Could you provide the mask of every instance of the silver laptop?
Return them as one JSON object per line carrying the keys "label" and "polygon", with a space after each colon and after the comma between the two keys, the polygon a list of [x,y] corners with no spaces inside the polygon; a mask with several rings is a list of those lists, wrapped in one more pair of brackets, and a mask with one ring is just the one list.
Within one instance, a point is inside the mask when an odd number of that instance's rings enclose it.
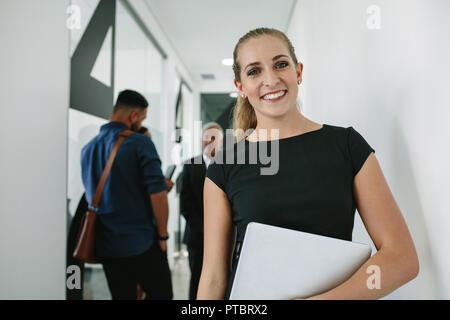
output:
{"label": "silver laptop", "polygon": [[272,226],[253,222],[248,224],[230,296],[234,300],[278,300],[291,299],[297,297],[305,298],[325,292],[337,286],[349,278],[371,256],[371,249],[368,245]]}

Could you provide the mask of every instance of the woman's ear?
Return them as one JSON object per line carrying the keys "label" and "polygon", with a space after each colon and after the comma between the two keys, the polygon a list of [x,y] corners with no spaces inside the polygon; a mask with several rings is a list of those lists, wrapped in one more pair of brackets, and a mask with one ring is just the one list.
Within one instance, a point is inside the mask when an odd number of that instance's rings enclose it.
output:
{"label": "woman's ear", "polygon": [[241,96],[245,96],[245,94],[242,90],[242,83],[241,83],[236,80],[234,80],[235,87],[238,89],[240,97]]}
{"label": "woman's ear", "polygon": [[302,81],[303,64],[300,61],[297,65],[296,69],[297,77],[297,81],[299,85]]}

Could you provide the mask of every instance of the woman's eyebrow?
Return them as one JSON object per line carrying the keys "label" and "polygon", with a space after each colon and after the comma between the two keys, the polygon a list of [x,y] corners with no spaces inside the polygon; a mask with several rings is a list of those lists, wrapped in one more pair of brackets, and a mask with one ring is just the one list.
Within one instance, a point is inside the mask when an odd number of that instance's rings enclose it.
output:
{"label": "woman's eyebrow", "polygon": [[279,55],[275,56],[272,60],[274,61],[281,58],[285,57],[286,58],[290,58],[286,55],[280,54],[282,55]]}
{"label": "woman's eyebrow", "polygon": [[245,71],[248,67],[258,65],[261,63],[259,62],[251,62],[253,63],[249,63],[244,69]]}
{"label": "woman's eyebrow", "polygon": [[[280,55],[276,55],[278,56],[273,57],[272,61],[279,60],[277,59],[284,58],[290,58],[286,55],[282,54]],[[244,69],[245,71],[248,67],[252,66],[255,66],[260,64],[260,62],[251,62],[253,63],[249,63]]]}

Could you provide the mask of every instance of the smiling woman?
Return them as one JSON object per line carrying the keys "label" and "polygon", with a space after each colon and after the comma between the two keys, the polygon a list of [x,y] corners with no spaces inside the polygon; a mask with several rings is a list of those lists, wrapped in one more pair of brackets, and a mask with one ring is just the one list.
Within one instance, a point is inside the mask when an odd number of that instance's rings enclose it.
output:
{"label": "smiling woman", "polygon": [[[240,94],[234,112],[234,130],[240,135],[232,148],[226,148],[216,158],[227,159],[226,163],[213,162],[208,168],[204,189],[204,260],[198,295],[198,299],[222,299],[229,296],[239,257],[239,249],[243,241],[248,223],[258,222],[344,240],[351,241],[356,208],[378,251],[359,268],[348,280],[331,290],[312,297],[300,297],[315,299],[376,299],[384,296],[415,277],[418,273],[419,266],[416,250],[405,222],[387,184],[372,148],[362,136],[352,127],[346,128],[313,122],[301,114],[296,103],[298,87],[302,80],[303,65],[296,58],[293,46],[283,33],[275,29],[260,28],[249,32],[239,40],[234,52],[234,62],[235,84]],[[265,166],[263,159],[253,162],[240,162],[236,158],[238,147],[245,143],[245,158],[249,158],[248,147],[261,149],[266,140],[279,144],[278,152],[279,170],[271,175],[260,174],[260,168]],[[374,266],[381,270],[382,285],[375,290],[367,285],[367,271]],[[237,229],[236,244],[233,249],[233,228]],[[229,163],[227,155],[234,151],[234,162]]]}
{"label": "smiling woman", "polygon": [[[233,69],[235,76],[235,84],[240,93],[234,112],[234,128],[242,128],[244,132],[251,128],[256,128],[257,120],[256,113],[266,113],[278,116],[285,114],[289,106],[296,104],[295,100],[298,93],[297,85],[301,83],[303,65],[298,62],[293,45],[284,33],[274,29],[260,28],[249,32],[241,38],[236,46],[233,54],[234,60]],[[284,101],[281,106],[272,104]],[[249,46],[252,50],[246,50]]]}

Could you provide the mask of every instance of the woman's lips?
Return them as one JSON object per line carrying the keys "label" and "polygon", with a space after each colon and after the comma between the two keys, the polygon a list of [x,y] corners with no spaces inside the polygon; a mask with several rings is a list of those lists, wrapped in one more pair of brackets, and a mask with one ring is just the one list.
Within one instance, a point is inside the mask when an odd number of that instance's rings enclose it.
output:
{"label": "woman's lips", "polygon": [[288,90],[280,90],[276,91],[267,93],[260,98],[261,100],[269,102],[276,102],[280,100],[286,95],[287,91]]}

